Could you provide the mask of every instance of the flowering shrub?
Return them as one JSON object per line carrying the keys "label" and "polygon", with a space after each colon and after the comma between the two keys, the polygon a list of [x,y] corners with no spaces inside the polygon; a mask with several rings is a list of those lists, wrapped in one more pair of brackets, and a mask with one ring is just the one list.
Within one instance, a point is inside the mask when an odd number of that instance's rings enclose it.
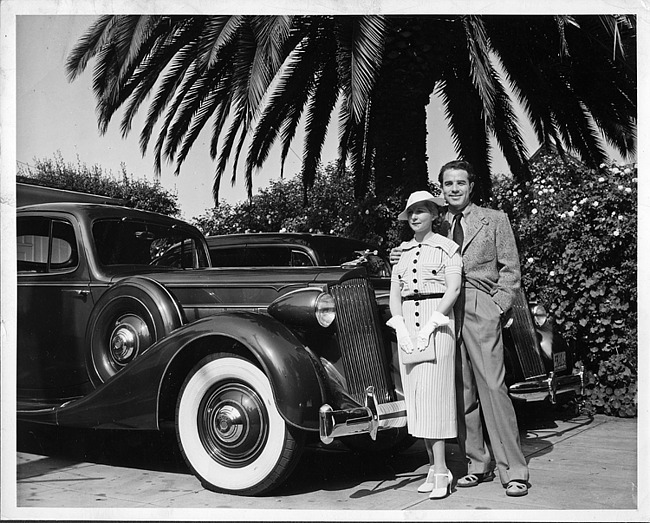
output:
{"label": "flowering shrub", "polygon": [[[247,232],[303,232],[338,235],[367,241],[386,251],[413,234],[404,222],[395,220],[406,200],[395,194],[384,200],[377,199],[372,186],[361,201],[354,198],[354,180],[349,172],[337,175],[334,162],[320,169],[312,188],[305,193],[300,178],[272,181],[267,188],[259,190],[251,200],[232,205],[224,201],[204,214],[193,218],[191,222],[207,235],[227,234]],[[428,190],[437,196],[441,190],[432,184]]]}
{"label": "flowering shrub", "polygon": [[60,152],[56,152],[53,159],[34,159],[35,166],[20,167],[17,174],[17,181],[50,187],[106,196],[120,199],[125,206],[156,212],[172,216],[178,216],[180,212],[177,195],[166,190],[157,182],[152,183],[144,179],[134,179],[133,174],[127,174],[125,164],[121,165],[121,178],[115,177],[111,172],[107,172],[98,165],[90,167],[78,160],[76,165],[65,161]]}
{"label": "flowering shrub", "polygon": [[308,232],[318,234],[331,234],[360,239],[371,242],[381,248],[387,248],[399,243],[403,231],[400,224],[395,219],[404,202],[395,195],[386,201],[379,201],[371,189],[360,202],[354,199],[354,180],[349,172],[339,176],[335,171],[335,164],[333,163],[320,170],[313,186],[305,195],[301,180],[296,178],[271,182],[267,188],[259,190],[250,201],[240,202],[232,205],[224,201],[201,216],[193,218],[191,222],[207,235],[228,234],[246,232]]}
{"label": "flowering shrub", "polygon": [[588,395],[584,406],[591,411],[626,416],[636,415],[637,343],[637,275],[636,264],[637,236],[636,216],[637,200],[637,166],[601,165],[600,170],[590,170],[574,161],[563,162],[557,155],[547,154],[531,165],[534,181],[522,187],[504,176],[494,183],[492,204],[508,213],[518,238],[522,265],[522,280],[531,300],[537,299],[545,304],[559,331],[577,350],[588,371]]}

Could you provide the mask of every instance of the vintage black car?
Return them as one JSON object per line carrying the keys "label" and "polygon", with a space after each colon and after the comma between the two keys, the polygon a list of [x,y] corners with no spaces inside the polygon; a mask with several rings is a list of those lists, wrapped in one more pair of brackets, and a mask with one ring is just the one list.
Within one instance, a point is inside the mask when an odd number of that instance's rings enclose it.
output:
{"label": "vintage black car", "polygon": [[365,259],[366,268],[373,277],[389,278],[391,273],[390,265],[384,254],[379,252],[376,246],[360,240],[331,235],[306,233],[242,233],[206,237],[212,263],[214,267],[290,266],[294,267],[313,266],[338,266],[356,262],[362,255]]}
{"label": "vintage black car", "polygon": [[[244,495],[264,494],[283,482],[298,461],[302,449],[309,439],[355,441],[362,437],[396,446],[404,438],[405,414],[397,379],[395,347],[385,323],[389,315],[387,293],[374,288],[363,263],[339,266],[212,268],[206,241],[196,228],[173,218],[107,203],[84,203],[84,197],[59,191],[40,198],[54,201],[25,205],[30,187],[19,187],[17,218],[18,341],[17,352],[17,411],[19,420],[81,428],[174,431],[187,464],[206,488]],[[539,349],[544,340],[532,326],[520,337],[528,358],[519,368],[522,395],[550,396],[561,388],[577,390],[580,376],[558,378],[560,367],[572,364],[552,351],[550,364]]]}

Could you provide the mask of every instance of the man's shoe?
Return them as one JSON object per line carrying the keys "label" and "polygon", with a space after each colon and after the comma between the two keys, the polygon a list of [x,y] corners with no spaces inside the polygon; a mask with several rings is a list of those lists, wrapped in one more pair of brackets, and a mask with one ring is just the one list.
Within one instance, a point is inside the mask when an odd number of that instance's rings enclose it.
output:
{"label": "man's shoe", "polygon": [[495,478],[494,474],[490,471],[483,473],[471,473],[464,476],[457,481],[457,487],[465,488],[469,487],[473,487],[481,483],[491,481]]}
{"label": "man's shoe", "polygon": [[510,480],[505,487],[506,489],[506,495],[512,497],[519,497],[527,495],[528,491],[528,483],[522,480]]}

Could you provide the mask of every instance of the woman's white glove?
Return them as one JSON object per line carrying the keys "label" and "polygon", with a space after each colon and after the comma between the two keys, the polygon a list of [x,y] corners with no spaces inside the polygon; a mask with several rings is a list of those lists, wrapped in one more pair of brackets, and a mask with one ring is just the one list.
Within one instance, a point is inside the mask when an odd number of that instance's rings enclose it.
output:
{"label": "woman's white glove", "polygon": [[404,352],[409,354],[413,352],[413,345],[403,317],[398,315],[390,318],[385,324],[396,331],[396,335],[399,348]]}
{"label": "woman's white glove", "polygon": [[437,327],[449,325],[450,321],[448,317],[437,311],[434,311],[427,323],[419,330],[417,338],[417,348],[421,351],[425,349],[429,342],[429,339]]}

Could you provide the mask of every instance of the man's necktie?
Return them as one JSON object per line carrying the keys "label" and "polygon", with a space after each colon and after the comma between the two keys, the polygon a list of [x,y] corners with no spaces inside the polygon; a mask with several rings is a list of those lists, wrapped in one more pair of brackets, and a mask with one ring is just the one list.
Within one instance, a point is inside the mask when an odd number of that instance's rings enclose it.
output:
{"label": "man's necktie", "polygon": [[454,221],[453,234],[452,238],[454,242],[455,242],[462,248],[463,243],[464,239],[464,235],[461,223],[462,213],[459,213],[454,216]]}

